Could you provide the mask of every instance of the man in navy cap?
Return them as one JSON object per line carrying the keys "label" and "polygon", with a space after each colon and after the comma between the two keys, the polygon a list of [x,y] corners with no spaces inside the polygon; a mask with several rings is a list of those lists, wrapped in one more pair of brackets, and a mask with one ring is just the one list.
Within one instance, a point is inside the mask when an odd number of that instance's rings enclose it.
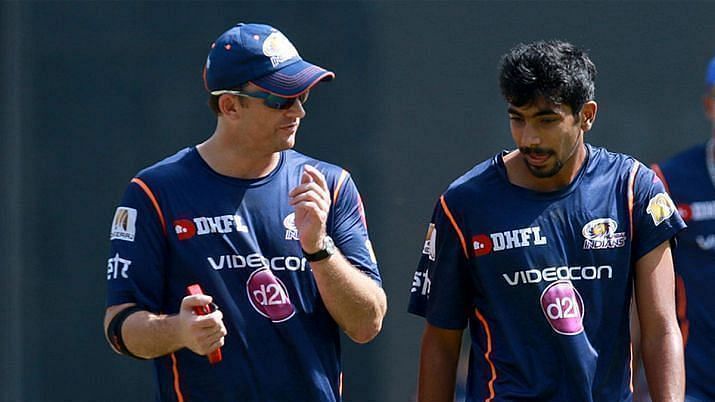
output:
{"label": "man in navy cap", "polygon": [[[303,60],[289,40],[279,31],[267,25],[238,24],[221,35],[213,44],[206,61],[204,79],[217,120],[215,131],[206,141],[183,150],[143,170],[132,179],[116,211],[110,232],[111,248],[107,271],[108,293],[105,323],[106,336],[117,353],[141,359],[153,359],[157,382],[157,401],[341,401],[340,330],[357,343],[367,343],[379,333],[386,310],[386,299],[368,233],[361,198],[351,177],[343,168],[310,158],[292,150],[310,90],[318,83],[332,79],[335,74]],[[206,295],[187,295],[187,286],[198,284]]]}
{"label": "man in navy cap", "polygon": [[715,310],[715,300],[712,296],[712,288],[715,283],[715,57],[707,67],[703,100],[705,115],[711,123],[711,138],[705,143],[690,148],[661,163],[652,166],[666,186],[688,227],[679,237],[679,245],[673,252],[676,275],[676,289],[678,318],[684,343],[686,374],[686,402],[715,401]]}

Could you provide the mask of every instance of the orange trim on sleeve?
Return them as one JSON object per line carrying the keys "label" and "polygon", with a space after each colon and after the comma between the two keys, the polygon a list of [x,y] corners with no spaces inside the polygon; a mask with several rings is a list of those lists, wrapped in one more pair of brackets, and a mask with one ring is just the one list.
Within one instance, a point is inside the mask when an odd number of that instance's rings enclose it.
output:
{"label": "orange trim on sleeve", "polygon": [[150,199],[156,210],[160,220],[164,234],[167,235],[166,223],[163,214],[156,198],[150,188],[146,184],[145,182],[140,179],[135,177],[130,182],[135,183],[140,186]]}
{"label": "orange trim on sleeve", "polygon": [[678,321],[680,327],[684,348],[687,344],[689,333],[689,322],[687,318],[687,296],[684,281],[681,275],[676,275],[676,287],[675,291],[676,297],[676,310]]}
{"label": "orange trim on sleeve", "polygon": [[489,397],[485,399],[485,402],[489,402],[493,400],[495,396],[494,383],[497,377],[496,369],[490,357],[492,350],[492,345],[491,332],[488,324],[485,318],[481,315],[479,311],[475,307],[475,314],[476,318],[480,321],[484,329],[486,336],[487,349],[484,356],[490,367],[491,373],[491,378],[488,383],[489,393],[490,391]]}
{"label": "orange trim on sleeve", "polygon": [[465,239],[462,233],[448,207],[445,199],[443,194],[440,198],[440,202],[442,207],[444,211],[454,228],[460,240],[463,251],[465,255],[465,258],[469,259],[469,253],[468,253]]}
{"label": "orange trim on sleeve", "polygon": [[344,170],[343,170],[336,186],[335,191],[334,189],[333,204],[335,204],[336,203],[341,189],[345,181],[348,176],[348,172]]}
{"label": "orange trim on sleeve", "polygon": [[177,402],[184,402],[184,398],[180,388],[180,384],[179,377],[177,361],[175,354],[171,352],[170,356],[172,361],[172,370],[174,378],[174,390],[177,396]]}
{"label": "orange trim on sleeve", "polygon": [[667,192],[670,193],[669,185],[661,169],[657,163],[651,164],[651,168],[660,179],[662,182]]}
{"label": "orange trim on sleeve", "polygon": [[630,233],[630,238],[633,239],[634,232],[633,221],[634,198],[635,194],[635,178],[640,164],[636,161],[631,169],[629,177],[627,194],[628,200],[629,223]]}

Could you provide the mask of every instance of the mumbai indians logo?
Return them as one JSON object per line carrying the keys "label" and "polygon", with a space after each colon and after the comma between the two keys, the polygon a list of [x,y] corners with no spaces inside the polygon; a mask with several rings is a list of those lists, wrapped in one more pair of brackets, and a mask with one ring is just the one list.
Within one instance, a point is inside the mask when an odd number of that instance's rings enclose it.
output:
{"label": "mumbai indians logo", "polygon": [[651,215],[654,223],[657,226],[667,219],[671,217],[676,210],[674,203],[666,193],[658,193],[650,200],[646,212]]}
{"label": "mumbai indians logo", "polygon": [[291,213],[285,217],[283,221],[283,224],[286,229],[285,236],[285,240],[299,240],[297,228],[295,224],[295,213]]}
{"label": "mumbai indians logo", "polygon": [[262,50],[265,56],[269,57],[274,68],[275,67],[285,61],[298,57],[300,57],[296,49],[286,37],[281,33],[276,31],[270,34],[265,40],[263,44]]}
{"label": "mumbai indians logo", "polygon": [[584,226],[582,230],[582,234],[585,239],[583,249],[606,249],[624,247],[626,238],[625,232],[616,232],[617,226],[617,222],[610,218],[599,218],[591,221]]}

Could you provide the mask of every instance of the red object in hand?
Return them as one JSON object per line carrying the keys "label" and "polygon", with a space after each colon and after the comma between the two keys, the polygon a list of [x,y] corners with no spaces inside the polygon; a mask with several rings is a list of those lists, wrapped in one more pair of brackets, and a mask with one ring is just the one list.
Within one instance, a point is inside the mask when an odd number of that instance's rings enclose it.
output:
{"label": "red object in hand", "polygon": [[[208,355],[208,359],[211,364],[215,364],[221,361],[222,357],[221,348],[219,348]],[[193,307],[195,314],[200,315],[205,315],[209,314],[213,311],[210,305],[205,305],[203,306],[197,306]],[[193,284],[187,287],[187,293],[190,295],[200,295],[204,294],[199,284]]]}

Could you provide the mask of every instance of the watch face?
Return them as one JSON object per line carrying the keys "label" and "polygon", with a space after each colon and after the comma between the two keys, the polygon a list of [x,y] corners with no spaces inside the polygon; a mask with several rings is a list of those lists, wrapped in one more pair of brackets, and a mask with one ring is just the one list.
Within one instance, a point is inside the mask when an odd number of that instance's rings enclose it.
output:
{"label": "watch face", "polygon": [[324,250],[331,255],[334,254],[335,250],[335,245],[333,240],[330,236],[326,236],[324,240]]}

